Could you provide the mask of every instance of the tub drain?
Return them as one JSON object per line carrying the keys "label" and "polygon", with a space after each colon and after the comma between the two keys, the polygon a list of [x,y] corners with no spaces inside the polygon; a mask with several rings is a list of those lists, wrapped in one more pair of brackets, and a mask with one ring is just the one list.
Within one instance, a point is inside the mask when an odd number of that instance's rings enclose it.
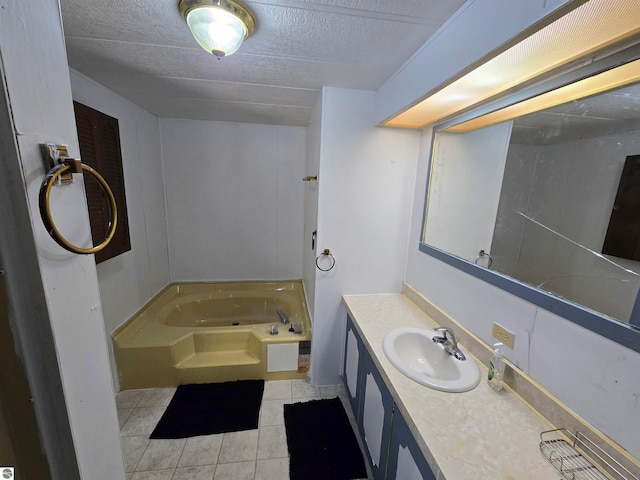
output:
{"label": "tub drain", "polygon": [[240,322],[234,322],[233,321],[232,326],[236,326],[240,325]]}

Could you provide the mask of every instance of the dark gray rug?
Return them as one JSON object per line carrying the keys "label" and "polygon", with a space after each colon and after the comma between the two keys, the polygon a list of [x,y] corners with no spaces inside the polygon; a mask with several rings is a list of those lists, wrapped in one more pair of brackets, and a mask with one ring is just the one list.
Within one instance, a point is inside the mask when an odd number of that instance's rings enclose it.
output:
{"label": "dark gray rug", "polygon": [[238,381],[218,383],[179,385],[171,401],[150,437],[152,439],[172,439],[254,429],[258,428],[258,419],[264,388],[264,380],[244,380]]}
{"label": "dark gray rug", "polygon": [[331,399],[325,399],[284,405],[284,415],[288,449],[290,456],[290,480],[346,480],[368,478],[362,453],[340,398]]}

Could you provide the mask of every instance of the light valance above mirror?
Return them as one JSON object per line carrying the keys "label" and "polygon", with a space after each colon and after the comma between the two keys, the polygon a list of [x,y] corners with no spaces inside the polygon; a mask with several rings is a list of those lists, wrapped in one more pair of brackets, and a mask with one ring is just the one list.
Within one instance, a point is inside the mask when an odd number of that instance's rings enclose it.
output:
{"label": "light valance above mirror", "polygon": [[[524,90],[436,127],[434,134],[421,250],[463,270],[630,348],[640,352],[640,262],[603,253],[603,246],[618,194],[623,171],[629,158],[640,155],[640,86],[632,76],[640,69],[633,62],[640,57],[640,46],[632,46],[591,64]],[[625,86],[526,115],[513,118],[480,129],[458,128],[500,112],[501,108],[523,102],[584,78],[604,72],[613,72],[622,65],[629,75],[619,83]],[[624,188],[640,188],[640,172],[635,172],[635,184]],[[640,228],[640,218],[630,220],[629,229]]]}
{"label": "light valance above mirror", "polygon": [[387,126],[422,129],[437,122],[452,118],[469,109],[508,93],[514,89],[589,63],[605,52],[609,52],[640,34],[640,12],[636,0],[573,0],[511,41],[463,71],[443,85],[429,92],[412,105],[381,123]]}

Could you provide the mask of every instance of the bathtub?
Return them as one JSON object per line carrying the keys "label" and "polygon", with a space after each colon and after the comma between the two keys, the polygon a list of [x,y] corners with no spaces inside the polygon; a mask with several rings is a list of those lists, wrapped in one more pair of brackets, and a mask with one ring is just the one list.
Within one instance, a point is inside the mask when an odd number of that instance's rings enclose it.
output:
{"label": "bathtub", "polygon": [[[113,333],[112,338],[121,390],[129,389],[174,386],[189,383],[201,383],[248,379],[263,379],[268,380],[306,378],[309,366],[311,335],[311,325],[301,280],[276,282],[176,283],[169,285],[149,302],[135,315]],[[283,325],[277,313],[278,309],[289,318],[289,324]],[[292,325],[301,326],[302,334],[289,331]],[[275,322],[279,334],[271,336],[270,329]]]}

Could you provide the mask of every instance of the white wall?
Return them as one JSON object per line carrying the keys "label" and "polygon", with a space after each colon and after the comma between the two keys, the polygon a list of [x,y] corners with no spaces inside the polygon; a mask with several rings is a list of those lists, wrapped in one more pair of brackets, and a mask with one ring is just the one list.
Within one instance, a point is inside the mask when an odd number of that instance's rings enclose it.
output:
{"label": "white wall", "polygon": [[[311,181],[305,186],[304,209],[303,266],[303,278],[310,316],[314,318],[316,274],[315,258],[319,251],[317,245],[312,249],[312,233],[317,230],[318,206],[318,183]],[[306,176],[318,176],[320,160],[322,105],[322,95],[320,95],[311,113],[309,124],[307,128],[306,147]]]}
{"label": "white wall", "polygon": [[339,384],[339,371],[346,314],[341,303],[341,295],[400,292],[405,258],[411,205],[411,194],[419,143],[419,132],[376,128],[374,120],[375,92],[330,88],[323,88],[321,148],[318,215],[318,253],[328,247],[336,259],[336,266],[329,272],[316,272],[315,312],[312,348],[311,381],[315,384]]}
{"label": "white wall", "polygon": [[119,386],[110,334],[119,326],[125,322],[149,300],[170,282],[161,152],[159,119],[78,72],[71,70],[71,87],[74,100],[118,119],[131,245],[131,250],[97,265],[98,278],[115,388]]}
{"label": "white wall", "polygon": [[191,280],[255,280],[300,279],[303,274],[302,262],[304,223],[305,138],[306,128],[250,124],[170,119],[161,119],[161,128],[171,275],[172,281]]}
{"label": "white wall", "polygon": [[510,135],[512,122],[505,122],[500,124],[463,134],[440,132],[436,135],[434,149],[433,172],[430,179],[430,194],[425,241],[429,244],[471,261],[483,250],[490,253]]}
{"label": "white wall", "polygon": [[[57,363],[49,366],[53,371],[59,369],[73,443],[81,479],[124,479],[124,468],[120,449],[118,421],[109,367],[109,361],[97,278],[93,256],[80,256],[62,250],[47,234],[38,213],[38,192],[45,173],[40,156],[39,142],[68,143],[72,155],[79,155],[65,49],[59,8],[57,0],[35,0],[20,2],[1,0],[0,5],[0,45],[7,89],[19,151],[22,179],[12,179],[25,189],[29,212],[33,235],[24,235],[22,242],[35,242],[41,279],[32,278],[33,289],[16,291],[16,284],[8,287],[13,298],[21,297],[38,301],[38,292],[44,292],[53,337],[43,340],[55,344]],[[82,183],[79,179],[73,185],[56,189],[53,208],[59,213],[64,208],[68,212],[57,218],[61,230],[67,233],[72,242],[90,242],[88,215]],[[64,441],[50,432],[40,431],[49,442]],[[55,468],[65,460],[52,457],[48,459]],[[54,472],[54,478],[65,478],[63,469]],[[10,250],[2,254],[4,259],[16,251]],[[35,404],[36,412],[41,412],[41,408]]]}

